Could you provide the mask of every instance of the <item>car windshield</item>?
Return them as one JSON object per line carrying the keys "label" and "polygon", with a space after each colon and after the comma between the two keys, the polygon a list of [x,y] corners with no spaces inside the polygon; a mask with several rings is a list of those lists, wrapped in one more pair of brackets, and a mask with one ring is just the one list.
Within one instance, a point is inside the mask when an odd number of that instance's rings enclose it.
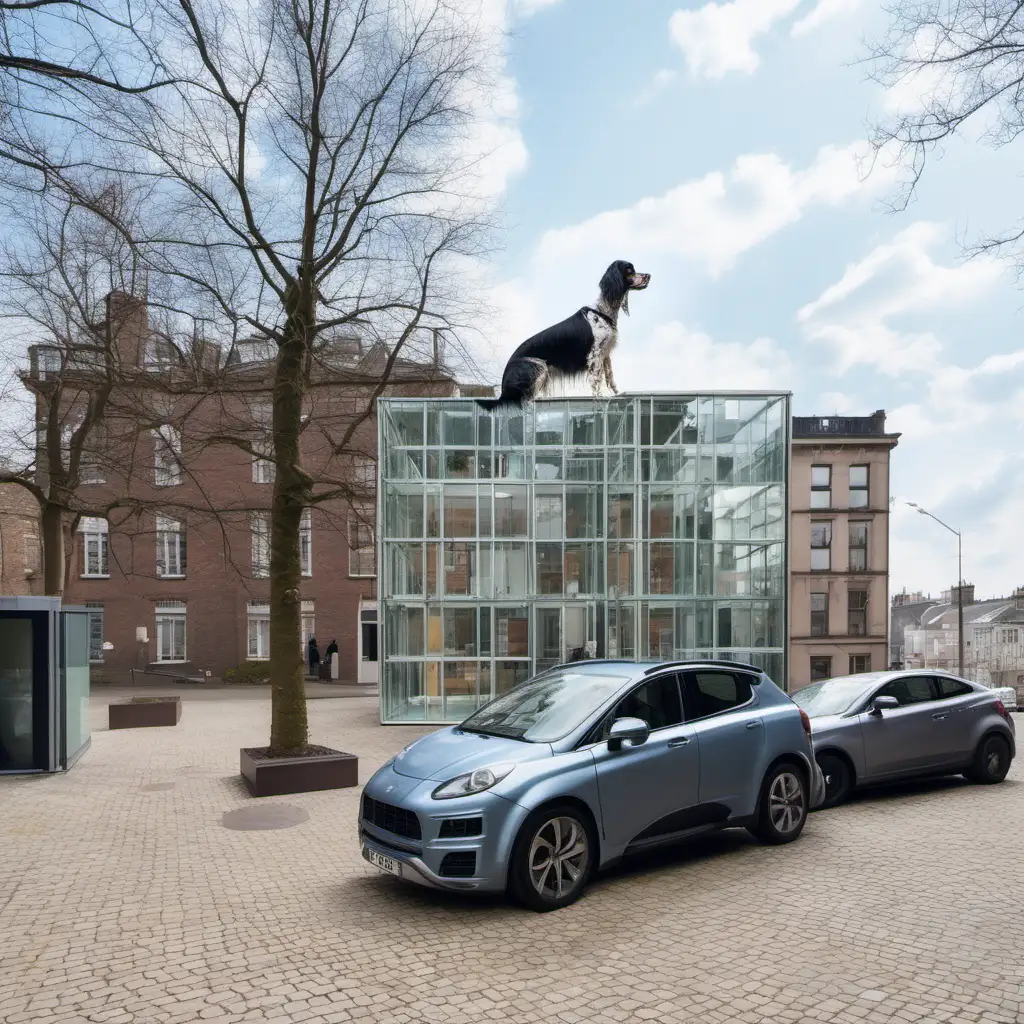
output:
{"label": "car windshield", "polygon": [[620,673],[605,673],[567,669],[548,674],[522,684],[491,702],[465,720],[459,728],[469,731],[535,742],[554,742],[567,735],[579,726],[632,676]]}
{"label": "car windshield", "polygon": [[813,684],[796,692],[792,696],[793,701],[811,717],[820,717],[841,714],[848,710],[863,693],[866,685],[864,678],[837,678]]}

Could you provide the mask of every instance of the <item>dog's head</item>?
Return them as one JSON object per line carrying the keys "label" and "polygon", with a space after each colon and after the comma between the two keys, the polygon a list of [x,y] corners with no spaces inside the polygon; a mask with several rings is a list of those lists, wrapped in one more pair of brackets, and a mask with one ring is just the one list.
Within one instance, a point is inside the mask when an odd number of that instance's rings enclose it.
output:
{"label": "dog's head", "polygon": [[628,295],[631,290],[643,290],[648,286],[651,275],[637,272],[632,264],[627,261],[618,260],[610,265],[601,279],[599,286],[603,298],[614,308],[621,308],[628,316]]}

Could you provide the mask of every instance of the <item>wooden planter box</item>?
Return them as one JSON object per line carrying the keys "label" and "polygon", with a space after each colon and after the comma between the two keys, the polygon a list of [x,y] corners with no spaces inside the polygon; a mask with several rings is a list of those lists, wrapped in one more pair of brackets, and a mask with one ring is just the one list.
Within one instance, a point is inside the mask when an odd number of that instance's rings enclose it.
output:
{"label": "wooden planter box", "polygon": [[240,771],[252,796],[261,797],[353,787],[358,785],[358,759],[356,755],[325,748],[313,748],[317,753],[301,757],[270,758],[263,755],[266,748],[240,748]]}
{"label": "wooden planter box", "polygon": [[175,726],[180,721],[182,708],[180,697],[135,697],[108,705],[108,722],[110,730],[129,728]]}

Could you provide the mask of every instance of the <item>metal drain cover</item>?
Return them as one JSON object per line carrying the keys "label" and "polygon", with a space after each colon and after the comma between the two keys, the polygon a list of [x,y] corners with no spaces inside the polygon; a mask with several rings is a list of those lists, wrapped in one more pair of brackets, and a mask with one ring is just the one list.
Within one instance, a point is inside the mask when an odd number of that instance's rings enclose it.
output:
{"label": "metal drain cover", "polygon": [[221,822],[224,827],[235,830],[266,830],[285,829],[299,825],[309,820],[309,812],[303,807],[284,804],[261,804],[244,807],[223,813]]}
{"label": "metal drain cover", "polygon": [[139,787],[140,792],[155,792],[166,791],[174,789],[177,783],[172,782],[160,782],[156,783],[146,784]]}

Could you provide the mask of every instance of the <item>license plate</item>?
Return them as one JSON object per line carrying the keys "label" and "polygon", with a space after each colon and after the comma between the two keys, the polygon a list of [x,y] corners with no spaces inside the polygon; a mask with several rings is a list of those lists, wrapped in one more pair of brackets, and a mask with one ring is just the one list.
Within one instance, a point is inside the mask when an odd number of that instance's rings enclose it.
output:
{"label": "license plate", "polygon": [[381,870],[394,875],[401,877],[402,873],[402,867],[400,862],[394,858],[379,853],[371,849],[364,847],[364,854],[369,863]]}

